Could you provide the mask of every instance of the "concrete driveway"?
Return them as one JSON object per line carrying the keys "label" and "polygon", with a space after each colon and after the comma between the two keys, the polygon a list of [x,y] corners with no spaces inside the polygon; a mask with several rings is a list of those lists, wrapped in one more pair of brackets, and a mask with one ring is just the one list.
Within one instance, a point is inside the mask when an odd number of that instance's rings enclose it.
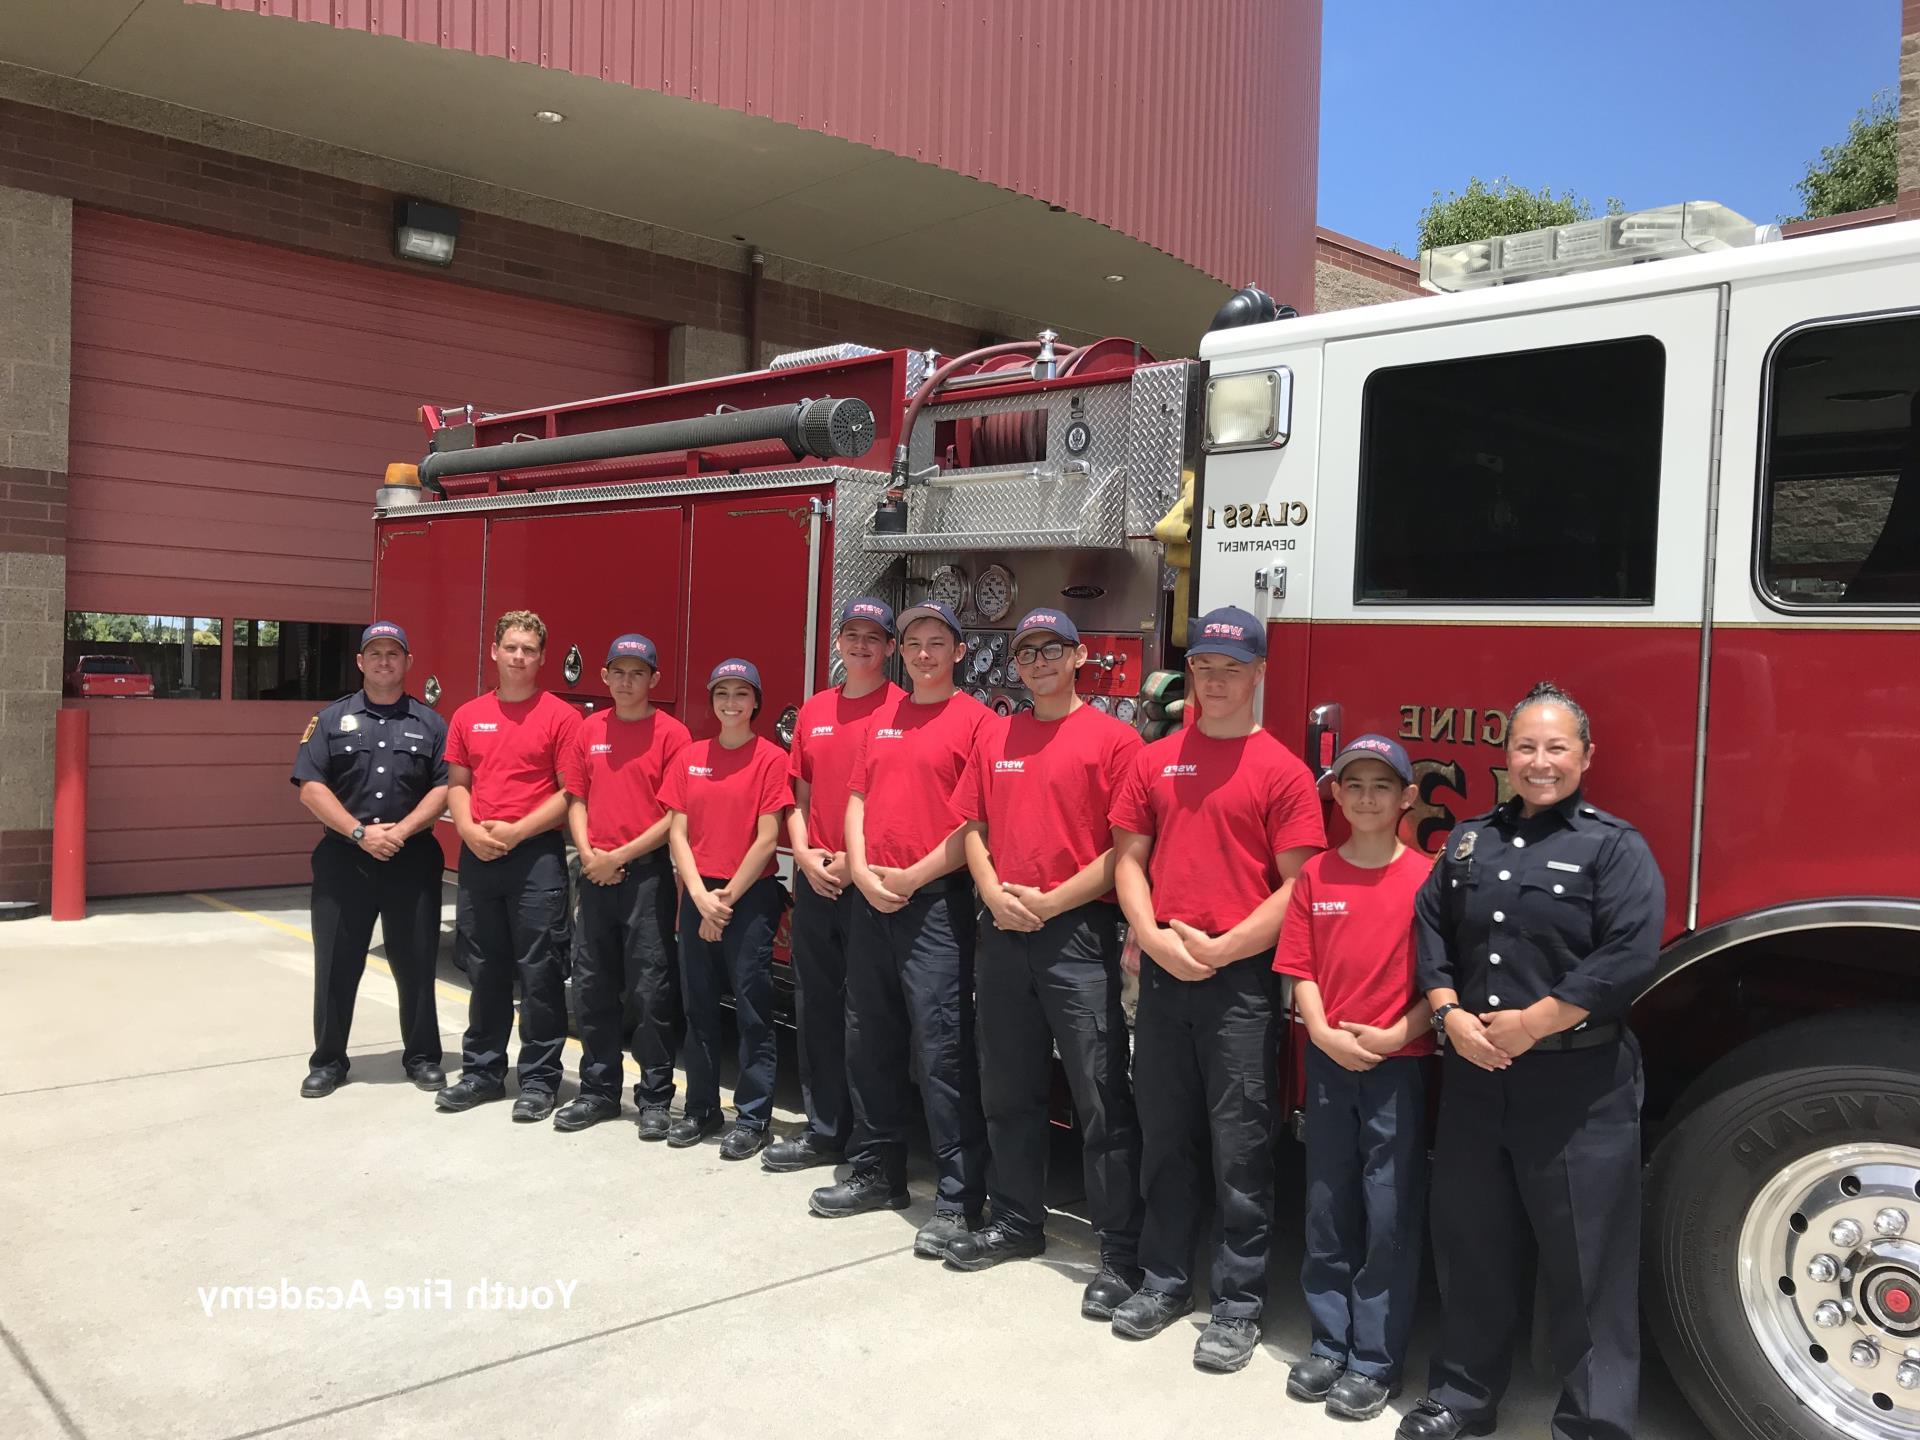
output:
{"label": "concrete driveway", "polygon": [[[817,1174],[774,1176],[721,1161],[713,1144],[686,1153],[636,1142],[631,1117],[575,1136],[510,1123],[505,1104],[444,1117],[400,1075],[392,984],[376,959],[360,991],[352,1082],[318,1103],[297,1097],[310,1041],[311,963],[303,889],[104,902],[86,922],[0,925],[7,1036],[0,1054],[0,1214],[0,1437],[126,1437],[631,1435],[1084,1435],[1392,1435],[1395,1413],[1356,1427],[1284,1397],[1286,1362],[1303,1352],[1307,1329],[1297,1295],[1299,1173],[1292,1145],[1284,1146],[1278,1253],[1263,1353],[1237,1377],[1203,1376],[1189,1362],[1198,1321],[1138,1345],[1078,1317],[1077,1298],[1097,1259],[1064,1146],[1051,1248],[1044,1260],[964,1276],[912,1257],[911,1237],[930,1206],[923,1156],[912,1211],[822,1222],[804,1210]],[[1653,1364],[1643,1407],[1645,1440],[1699,1440],[1701,1432]],[[1522,1361],[1501,1433],[1544,1435],[1553,1391]],[[438,1004],[451,1062],[456,1062],[466,996],[443,951]],[[779,1126],[799,1120],[791,1053],[783,1053]],[[1417,1338],[1410,1375],[1423,1376],[1431,1315]]]}

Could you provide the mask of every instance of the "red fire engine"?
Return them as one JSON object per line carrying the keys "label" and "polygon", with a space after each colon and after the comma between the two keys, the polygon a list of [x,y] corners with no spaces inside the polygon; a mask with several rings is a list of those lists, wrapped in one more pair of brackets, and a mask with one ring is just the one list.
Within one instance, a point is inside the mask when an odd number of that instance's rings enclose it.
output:
{"label": "red fire engine", "polygon": [[1281,319],[1256,291],[1230,303],[1194,361],[1161,362],[1120,340],[1057,349],[1050,337],[955,358],[847,346],[784,357],[765,371],[507,415],[427,409],[432,452],[379,496],[375,610],[409,627],[429,700],[448,711],[487,684],[488,616],[526,605],[550,625],[548,683],[580,705],[603,703],[597,661],[616,632],[645,628],[660,646],[659,702],[710,734],[695,678],[727,653],[754,657],[767,684],[762,724],[783,739],[802,698],[834,680],[826,620],[853,593],[946,599],[970,631],[962,683],[1004,714],[1027,703],[1005,654],[1013,615],[1043,598],[1069,605],[1094,656],[1080,683],[1093,702],[1147,729],[1178,723],[1178,655],[1190,612],[1236,602],[1269,622],[1265,723],[1322,767],[1345,732],[1397,732],[1416,758],[1421,796],[1407,839],[1437,852],[1454,823],[1503,799],[1505,709],[1538,678],[1554,678],[1587,703],[1598,739],[1592,796],[1641,827],[1669,880],[1662,971],[1633,1014],[1647,1057],[1647,1310],[1665,1363],[1718,1437],[1920,1437],[1920,1064],[1920,853],[1909,836],[1920,779],[1920,224],[1777,242],[1719,207],[1693,203],[1428,253],[1428,285],[1456,293],[1319,317]]}

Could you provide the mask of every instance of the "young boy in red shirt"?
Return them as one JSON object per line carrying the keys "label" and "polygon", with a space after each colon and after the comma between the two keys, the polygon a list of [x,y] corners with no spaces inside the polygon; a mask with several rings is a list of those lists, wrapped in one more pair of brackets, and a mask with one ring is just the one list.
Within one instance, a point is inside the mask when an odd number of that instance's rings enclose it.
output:
{"label": "young boy in red shirt", "polygon": [[567,1027],[563,970],[570,935],[566,859],[560,829],[567,813],[564,775],[580,722],[578,711],[537,685],[547,634],[543,621],[531,611],[514,610],[497,620],[491,654],[497,669],[497,688],[459,707],[449,723],[447,802],[462,842],[456,901],[456,943],[470,983],[469,1019],[463,1042],[463,1078],[435,1098],[440,1111],[457,1112],[504,1097],[507,1043],[513,1023],[516,974],[522,993],[520,1012],[519,1092],[512,1119],[524,1123],[544,1120],[554,1112]]}
{"label": "young boy in red shirt", "polygon": [[1112,806],[1118,897],[1142,954],[1134,1056],[1135,1093],[1142,1134],[1142,1188],[1147,1210],[1138,1247],[1143,1283],[1111,1316],[1114,1333],[1133,1340],[1153,1337],[1193,1308],[1192,1258],[1211,1186],[1216,1214],[1211,1278],[1212,1318],[1195,1345],[1194,1365],[1220,1374],[1244,1368],[1257,1347],[1266,1292],[1273,1208],[1273,1076],[1275,1072],[1271,959],[1296,875],[1325,842],[1319,795],[1306,764],[1260,726],[1255,702],[1265,673],[1266,627],[1242,608],[1223,606],[1194,620],[1187,649],[1190,703],[1199,705],[1198,723],[1146,746]]}
{"label": "young boy in red shirt", "polygon": [[844,840],[848,784],[865,720],[881,707],[902,698],[902,691],[886,677],[886,665],[896,650],[894,610],[883,599],[863,595],[850,598],[841,610],[835,637],[836,652],[846,675],[841,684],[814,694],[800,707],[791,744],[789,774],[796,800],[786,822],[794,862],[791,946],[796,1037],[806,1130],[792,1138],[775,1142],[761,1156],[762,1169],[780,1173],[840,1164],[849,1147],[854,1123],[847,1078],[846,991],[848,952],[856,894]]}
{"label": "young boy in red shirt", "polygon": [[981,729],[954,801],[968,825],[963,841],[983,905],[976,954],[976,995],[982,1100],[991,1156],[992,1224],[950,1243],[945,1263],[958,1270],[975,1270],[1044,1252],[1053,1057],[1057,1050],[1082,1128],[1084,1189],[1101,1250],[1101,1268],[1082,1295],[1082,1314],[1103,1320],[1138,1287],[1140,1139],[1128,1069],[1109,810],[1114,792],[1143,746],[1134,728],[1083,702],[1075,688],[1076,673],[1089,657],[1072,619],[1050,606],[1024,615],[1012,636],[1011,659],[1033,698],[1033,710]]}
{"label": "young boy in red shirt", "polygon": [[1352,833],[1344,845],[1308,859],[1295,883],[1273,969],[1294,979],[1294,1001],[1312,1045],[1306,1054],[1305,1162],[1307,1195],[1306,1250],[1301,1276],[1314,1334],[1310,1354],[1291,1369],[1287,1393],[1348,1419],[1372,1419],[1398,1393],[1418,1282],[1423,1219],[1426,1059],[1435,1052],[1427,1003],[1416,982],[1412,930],[1415,897],[1431,868],[1429,859],[1400,842],[1397,827],[1417,794],[1406,751],[1384,735],[1363,735],[1345,746],[1332,764],[1334,794]]}
{"label": "young boy in red shirt", "polygon": [[759,672],[749,661],[728,658],[714,668],[707,687],[720,734],[682,748],[669,767],[661,797],[670,814],[669,839],[675,867],[686,890],[679,917],[679,952],[688,1023],[686,1105],[665,1139],[674,1148],[691,1147],[721,1128],[718,1081],[723,989],[733,992],[739,1035],[739,1076],[734,1093],[736,1121],[721,1140],[721,1158],[742,1161],[766,1147],[777,1061],[771,971],[773,939],[784,901],[774,857],[782,816],[792,800],[786,751],[750,728],[764,697]]}
{"label": "young boy in red shirt", "polygon": [[952,1240],[975,1229],[985,1202],[987,1147],[974,1040],[974,898],[953,797],[980,728],[998,722],[992,712],[957,689],[954,671],[965,651],[964,631],[948,606],[930,599],[899,614],[900,645],[913,692],[878,708],[865,723],[849,781],[846,840],[850,877],[857,888],[847,974],[847,1073],[857,1123],[848,1180],[813,1191],[808,1208],[828,1219],[909,1206],[906,1166],[911,1117],[910,1067],[914,1062],[939,1178],[933,1213],[916,1234],[915,1254],[941,1260]]}
{"label": "young boy in red shirt", "polygon": [[612,642],[602,674],[614,703],[583,721],[567,775],[569,825],[580,863],[579,914],[581,937],[573,981],[581,1043],[580,1094],[555,1115],[555,1129],[574,1132],[619,1115],[625,1026],[632,1012],[631,1050],[640,1073],[634,1092],[641,1140],[665,1140],[675,1086],[674,1067],[683,1029],[678,962],[673,948],[677,899],[667,842],[668,816],[658,794],[670,761],[690,742],[686,726],[650,703],[658,665],[655,643],[642,634],[625,634]]}

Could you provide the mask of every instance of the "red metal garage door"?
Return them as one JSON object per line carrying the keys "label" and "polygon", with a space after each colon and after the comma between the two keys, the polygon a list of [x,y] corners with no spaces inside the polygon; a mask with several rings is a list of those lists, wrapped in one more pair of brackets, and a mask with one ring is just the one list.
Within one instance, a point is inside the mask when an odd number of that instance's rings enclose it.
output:
{"label": "red metal garage door", "polygon": [[[516,408],[640,387],[653,380],[656,333],[638,321],[459,286],[428,275],[372,268],[82,209],[75,213],[68,610],[219,619],[227,637],[238,619],[364,624],[371,594],[371,493],[388,461],[416,459],[425,446],[414,412],[422,401]],[[93,702],[87,889],[97,895],[303,881],[314,832],[285,778],[313,702],[221,699]],[[234,695],[229,649],[218,694]]]}

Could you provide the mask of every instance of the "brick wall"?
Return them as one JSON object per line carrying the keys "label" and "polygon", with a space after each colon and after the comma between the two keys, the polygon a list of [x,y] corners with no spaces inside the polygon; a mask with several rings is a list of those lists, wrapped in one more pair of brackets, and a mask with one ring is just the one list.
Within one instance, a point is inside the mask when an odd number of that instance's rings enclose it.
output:
{"label": "brick wall", "polygon": [[71,306],[71,207],[63,198],[0,187],[0,576],[0,790],[0,900],[47,901],[50,877],[54,722],[61,682],[65,579],[66,489]]}
{"label": "brick wall", "polygon": [[1321,227],[1316,232],[1314,309],[1321,313],[1428,294],[1419,286],[1417,262]]}
{"label": "brick wall", "polygon": [[1897,131],[1899,187],[1897,206],[1900,219],[1920,218],[1920,0],[1904,0],[1902,11],[1902,39],[1899,74],[1899,117]]}

